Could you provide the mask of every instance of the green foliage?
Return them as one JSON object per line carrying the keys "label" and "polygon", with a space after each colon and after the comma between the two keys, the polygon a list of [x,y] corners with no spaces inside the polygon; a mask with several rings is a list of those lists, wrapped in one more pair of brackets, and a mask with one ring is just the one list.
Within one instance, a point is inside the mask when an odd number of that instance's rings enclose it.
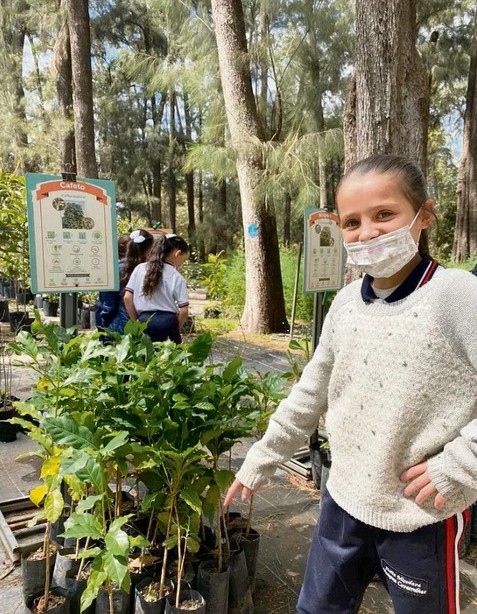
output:
{"label": "green foliage", "polygon": [[[227,270],[225,276],[225,294],[222,298],[223,304],[231,314],[239,315],[245,303],[245,262],[243,250],[237,250],[228,257],[226,262]],[[280,261],[287,314],[291,314],[297,265],[297,252],[295,247],[288,248],[280,247]],[[313,295],[303,293],[303,257],[301,263],[297,297],[296,320],[311,321],[313,306]]]}
{"label": "green foliage", "polygon": [[18,279],[24,288],[29,286],[29,255],[26,198],[24,178],[16,174],[5,172],[0,172],[0,238],[2,246],[0,253],[0,272],[7,277]]}
{"label": "green foliage", "polygon": [[[38,424],[17,419],[43,448],[42,485],[31,492],[31,499],[38,505],[44,501],[44,513],[49,523],[57,520],[63,511],[62,483],[68,490],[74,508],[65,525],[64,537],[87,540],[83,557],[92,559],[91,570],[81,608],[89,606],[102,586],[110,591],[113,583],[127,591],[130,585],[128,558],[135,548],[148,548],[159,535],[154,545],[164,550],[162,577],[164,582],[169,551],[174,550],[177,556],[177,584],[182,576],[186,557],[199,549],[202,516],[207,515],[221,526],[221,495],[234,478],[232,472],[219,466],[220,460],[240,438],[265,429],[268,418],[280,397],[279,377],[272,374],[257,378],[243,367],[239,357],[222,366],[209,363],[213,337],[206,332],[190,344],[154,343],[144,334],[145,325],[132,321],[127,324],[124,335],[113,334],[113,344],[104,347],[99,333],[81,336],[50,323],[42,324],[36,311],[35,336],[21,332],[11,346],[13,352],[28,356],[39,378],[29,401],[17,404],[19,414],[32,416]],[[151,517],[148,527],[157,527],[141,537],[126,529],[132,516],[121,511],[121,483],[130,472],[149,489],[140,510]],[[219,560],[224,556],[222,539],[217,537]],[[90,539],[98,542],[94,548],[89,548]]]}
{"label": "green foliage", "polygon": [[205,287],[207,291],[208,298],[212,300],[217,300],[224,296],[225,290],[225,279],[227,271],[227,265],[223,250],[217,254],[209,254],[207,258],[207,262],[201,266],[202,273],[201,282]]}

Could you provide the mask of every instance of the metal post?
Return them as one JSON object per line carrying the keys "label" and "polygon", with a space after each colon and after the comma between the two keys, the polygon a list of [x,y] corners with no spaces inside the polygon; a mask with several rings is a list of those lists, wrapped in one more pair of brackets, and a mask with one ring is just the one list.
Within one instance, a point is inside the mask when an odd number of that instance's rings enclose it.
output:
{"label": "metal post", "polygon": [[[77,293],[60,293],[60,325],[65,328],[68,328],[74,326],[78,323],[78,297]],[[66,165],[67,170],[61,174],[64,181],[69,181],[76,182],[76,172],[71,172],[71,164]]]}
{"label": "metal post", "polygon": [[68,328],[77,324],[78,320],[78,306],[77,293],[61,293],[60,296],[60,325],[65,328]]}
{"label": "metal post", "polygon": [[323,294],[322,292],[317,292],[314,296],[313,312],[312,333],[311,337],[312,345],[312,351],[314,351],[317,347],[323,324],[324,317]]}
{"label": "metal post", "polygon": [[297,263],[293,297],[291,318],[289,339],[292,340],[293,336],[296,309],[298,290],[299,279],[301,263],[302,248],[303,244],[300,242],[298,245]]}

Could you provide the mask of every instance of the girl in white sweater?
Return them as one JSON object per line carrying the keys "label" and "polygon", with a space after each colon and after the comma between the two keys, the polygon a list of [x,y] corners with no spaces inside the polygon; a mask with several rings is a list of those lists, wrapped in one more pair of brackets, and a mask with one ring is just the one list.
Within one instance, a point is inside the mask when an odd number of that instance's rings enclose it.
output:
{"label": "girl in white sweater", "polygon": [[434,217],[434,202],[428,198],[423,174],[409,159],[393,155],[377,155],[358,162],[347,172],[338,189],[337,206],[348,262],[366,275],[338,292],[325,321],[318,346],[301,379],[271,418],[265,437],[251,448],[225,499],[226,506],[240,490],[244,500],[274,472],[277,464],[288,460],[316,429],[320,417],[325,414],[333,461],[326,491],[322,495],[320,519],[313,538],[297,610],[298,614],[356,613],[372,575],[378,573],[391,596],[396,614],[455,614],[459,612],[458,544],[468,518],[468,508],[477,498],[477,279],[468,272],[441,268],[428,254],[426,230]]}

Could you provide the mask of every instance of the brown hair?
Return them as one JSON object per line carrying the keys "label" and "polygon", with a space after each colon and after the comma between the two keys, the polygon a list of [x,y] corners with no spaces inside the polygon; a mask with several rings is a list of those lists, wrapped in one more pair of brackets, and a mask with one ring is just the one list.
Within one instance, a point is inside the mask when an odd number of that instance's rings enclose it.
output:
{"label": "brown hair", "polygon": [[[130,234],[128,243],[121,276],[121,287],[124,287],[127,283],[135,267],[146,260],[149,251],[154,241],[153,235],[146,230],[142,229],[139,229]],[[144,237],[144,240],[139,241],[135,240],[140,237]]]}
{"label": "brown hair", "polygon": [[120,260],[122,260],[126,257],[127,248],[130,238],[128,233],[123,233],[119,235],[118,240],[118,256]]}
{"label": "brown hair", "polygon": [[[411,204],[416,213],[421,209],[426,209],[425,204],[428,199],[426,181],[422,172],[418,166],[411,160],[404,156],[393,154],[375,154],[357,162],[350,167],[342,178],[338,186],[337,193],[346,179],[353,175],[365,175],[369,173],[384,174],[392,174],[396,179],[400,188],[407,199]],[[423,229],[420,236],[419,245],[419,251],[424,254],[429,255],[429,248],[428,233],[427,229]],[[434,211],[430,211],[435,218]]]}
{"label": "brown hair", "polygon": [[148,261],[146,273],[142,290],[144,296],[150,296],[161,282],[164,263],[169,255],[175,250],[179,250],[185,253],[190,251],[187,242],[182,238],[176,235],[169,236],[161,235],[154,243]]}

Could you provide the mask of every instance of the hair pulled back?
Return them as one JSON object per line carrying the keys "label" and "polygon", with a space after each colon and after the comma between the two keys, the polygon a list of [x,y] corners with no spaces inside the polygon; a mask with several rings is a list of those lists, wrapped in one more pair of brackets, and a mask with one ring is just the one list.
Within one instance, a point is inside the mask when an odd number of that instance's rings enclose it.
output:
{"label": "hair pulled back", "polygon": [[123,288],[127,283],[135,267],[146,260],[149,250],[153,244],[154,240],[153,235],[146,230],[142,229],[134,230],[129,236],[129,239],[124,260],[120,284]]}
{"label": "hair pulled back", "polygon": [[[338,193],[342,184],[350,177],[356,175],[362,176],[370,173],[381,174],[390,174],[395,178],[399,187],[412,206],[416,214],[421,208],[426,209],[425,205],[428,198],[426,181],[422,172],[415,162],[404,156],[393,154],[375,154],[357,162],[350,167],[342,178],[338,187]],[[421,233],[419,243],[419,251],[424,254],[429,255],[428,231],[425,228]],[[433,216],[434,211],[430,211]]]}
{"label": "hair pulled back", "polygon": [[145,296],[150,296],[161,282],[162,278],[164,263],[172,252],[178,250],[184,253],[189,252],[189,247],[187,243],[182,237],[175,235],[166,236],[161,234],[158,239],[155,240],[148,259],[147,268],[142,291]]}

